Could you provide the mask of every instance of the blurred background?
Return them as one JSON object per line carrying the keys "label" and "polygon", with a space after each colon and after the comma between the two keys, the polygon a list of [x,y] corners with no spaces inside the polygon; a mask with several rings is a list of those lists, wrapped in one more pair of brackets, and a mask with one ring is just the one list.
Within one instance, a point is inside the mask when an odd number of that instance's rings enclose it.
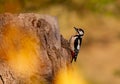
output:
{"label": "blurred background", "polygon": [[43,14],[48,14],[54,16],[58,18],[59,25],[61,34],[67,39],[69,39],[71,35],[75,33],[74,28],[73,30],[73,26],[83,28],[85,32],[81,49],[77,62],[72,64],[73,66],[76,65],[78,69],[80,77],[83,77],[87,84],[120,84],[120,0],[0,0],[0,13],[8,12],[15,13],[20,13],[31,12]]}

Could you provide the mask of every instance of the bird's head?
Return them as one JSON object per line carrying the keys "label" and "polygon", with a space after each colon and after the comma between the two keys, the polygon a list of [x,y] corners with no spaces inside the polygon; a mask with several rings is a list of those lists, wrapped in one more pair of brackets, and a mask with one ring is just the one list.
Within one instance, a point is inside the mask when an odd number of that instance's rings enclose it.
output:
{"label": "bird's head", "polygon": [[79,35],[82,36],[84,35],[84,30],[83,29],[74,27],[74,28]]}

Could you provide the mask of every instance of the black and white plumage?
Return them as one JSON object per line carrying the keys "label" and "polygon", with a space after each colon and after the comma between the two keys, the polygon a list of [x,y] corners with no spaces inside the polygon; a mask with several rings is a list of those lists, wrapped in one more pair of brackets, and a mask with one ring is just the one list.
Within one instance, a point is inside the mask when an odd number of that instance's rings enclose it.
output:
{"label": "black and white plumage", "polygon": [[69,41],[70,45],[71,52],[72,56],[72,58],[71,62],[72,62],[74,58],[75,63],[81,46],[82,40],[82,36],[83,38],[84,33],[83,29],[74,27],[75,31],[76,29],[77,34],[72,36],[71,37]]}

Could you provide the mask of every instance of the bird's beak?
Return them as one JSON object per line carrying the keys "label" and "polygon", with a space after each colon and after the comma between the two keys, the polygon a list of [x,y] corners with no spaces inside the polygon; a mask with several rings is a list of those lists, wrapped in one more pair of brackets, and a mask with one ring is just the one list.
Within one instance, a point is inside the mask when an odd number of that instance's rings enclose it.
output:
{"label": "bird's beak", "polygon": [[77,30],[75,31],[79,33],[77,28],[75,26],[74,29]]}

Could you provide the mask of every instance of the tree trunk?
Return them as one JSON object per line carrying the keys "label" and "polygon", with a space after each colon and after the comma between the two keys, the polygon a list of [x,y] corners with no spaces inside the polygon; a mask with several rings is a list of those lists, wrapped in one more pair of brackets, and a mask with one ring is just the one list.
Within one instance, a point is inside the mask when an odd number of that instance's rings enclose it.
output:
{"label": "tree trunk", "polygon": [[58,26],[57,19],[54,17],[46,15],[41,15],[32,13],[18,14],[12,14],[7,13],[3,14],[0,14],[0,84],[52,84],[53,80],[55,76],[59,70],[64,68],[65,70],[70,65],[71,57],[68,41],[63,38],[60,34]]}

